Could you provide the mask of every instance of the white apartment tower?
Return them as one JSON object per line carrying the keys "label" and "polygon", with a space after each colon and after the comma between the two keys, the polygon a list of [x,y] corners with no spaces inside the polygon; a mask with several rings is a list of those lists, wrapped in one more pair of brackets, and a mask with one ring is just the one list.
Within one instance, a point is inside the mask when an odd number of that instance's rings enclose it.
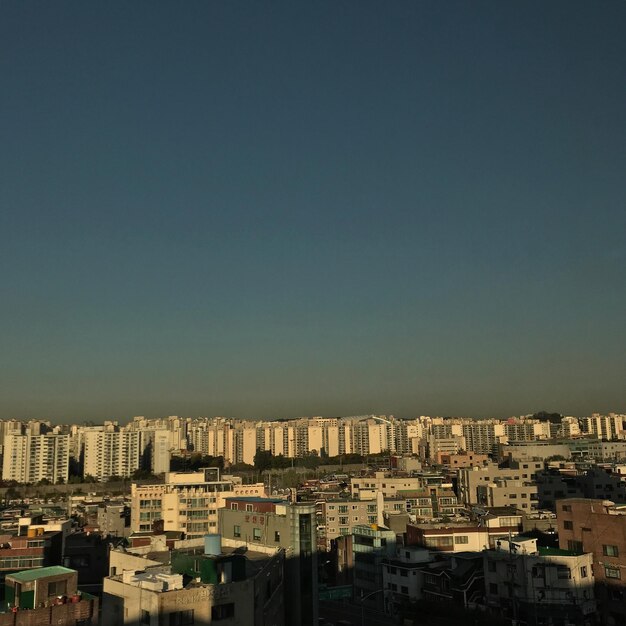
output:
{"label": "white apartment tower", "polygon": [[69,468],[69,437],[65,435],[52,434],[38,435],[24,434],[26,435],[7,434],[4,441],[3,480],[14,480],[21,483],[35,483],[45,479],[55,484],[60,480],[67,481]]}
{"label": "white apartment tower", "polygon": [[84,438],[84,475],[90,475],[99,480],[106,480],[112,476],[129,477],[140,467],[141,455],[143,451],[141,447],[141,432],[133,431],[108,432],[107,431],[85,431]]}

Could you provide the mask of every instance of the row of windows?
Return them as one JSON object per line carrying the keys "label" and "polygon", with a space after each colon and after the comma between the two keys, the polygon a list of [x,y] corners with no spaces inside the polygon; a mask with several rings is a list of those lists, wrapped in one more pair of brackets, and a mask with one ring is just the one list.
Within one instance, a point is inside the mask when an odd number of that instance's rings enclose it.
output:
{"label": "row of windows", "polygon": [[[388,583],[388,588],[392,591],[397,592],[398,591],[398,587],[397,585],[392,583]],[[400,586],[400,593],[408,595],[408,587],[404,586]]]}
{"label": "row of windows", "polygon": [[[258,528],[253,528],[253,540],[261,541],[262,537],[262,529]],[[241,537],[241,525],[233,525],[233,535],[236,539]],[[281,536],[279,531],[274,531],[274,542],[280,542]]]}

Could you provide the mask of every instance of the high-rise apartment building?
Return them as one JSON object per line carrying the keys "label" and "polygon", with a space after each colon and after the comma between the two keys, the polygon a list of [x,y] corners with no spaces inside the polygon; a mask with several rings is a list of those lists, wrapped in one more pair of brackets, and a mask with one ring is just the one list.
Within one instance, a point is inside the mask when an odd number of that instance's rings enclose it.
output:
{"label": "high-rise apartment building", "polygon": [[27,434],[23,435],[9,434],[4,439],[3,474],[3,480],[13,480],[23,483],[35,483],[45,479],[53,483],[67,481],[69,466],[69,437],[65,435],[52,434],[38,435]]}
{"label": "high-rise apartment building", "polygon": [[99,480],[106,480],[113,476],[130,477],[141,465],[142,448],[141,444],[142,440],[140,432],[127,430],[121,431],[90,430],[84,433],[84,475],[89,475]]}

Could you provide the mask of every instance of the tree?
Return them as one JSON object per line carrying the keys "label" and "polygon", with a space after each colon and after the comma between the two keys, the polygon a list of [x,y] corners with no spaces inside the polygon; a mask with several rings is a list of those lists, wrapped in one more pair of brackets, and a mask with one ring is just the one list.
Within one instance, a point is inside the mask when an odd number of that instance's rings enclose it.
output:
{"label": "tree", "polygon": [[272,468],[273,464],[273,456],[271,451],[263,450],[258,449],[254,457],[254,468],[260,472],[263,472]]}
{"label": "tree", "polygon": [[132,477],[133,479],[138,480],[152,479],[157,478],[148,470],[142,469],[138,469],[133,472]]}

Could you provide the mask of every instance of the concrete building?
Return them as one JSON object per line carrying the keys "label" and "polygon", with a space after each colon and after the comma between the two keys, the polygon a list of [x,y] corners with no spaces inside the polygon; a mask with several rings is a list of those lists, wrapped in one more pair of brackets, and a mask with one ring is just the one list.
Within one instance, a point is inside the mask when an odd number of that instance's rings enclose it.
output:
{"label": "concrete building", "polygon": [[532,483],[536,478],[537,472],[543,469],[544,465],[543,461],[532,461],[512,461],[508,467],[501,467],[496,464],[492,464],[481,467],[461,468],[458,472],[458,484],[457,488],[459,499],[468,506],[480,504],[478,489],[479,485],[486,485],[504,480],[513,481],[520,481],[524,483]]}
{"label": "concrete building", "polygon": [[270,553],[251,550],[243,552],[220,546],[219,536],[208,536],[205,541],[205,547],[176,550],[165,556],[165,563],[148,559],[135,560],[129,569],[124,569],[106,578],[104,584],[102,626],[135,625],[144,624],[148,626],[200,624],[204,625],[222,623],[234,626],[284,626],[285,577],[284,568],[285,554],[284,550],[275,550]]}
{"label": "concrete building", "polygon": [[223,506],[227,497],[235,495],[252,496],[265,496],[265,487],[263,483],[243,485],[240,478],[226,475],[221,478],[219,468],[205,468],[195,472],[167,472],[164,477],[164,482],[153,484],[142,484],[132,483],[131,488],[131,532],[151,532],[153,523],[158,520],[163,520],[165,531],[181,531],[189,538],[198,537],[218,531],[218,518],[217,511]]}
{"label": "concrete building", "polygon": [[452,469],[479,467],[491,464],[489,455],[484,454],[480,454],[472,452],[463,452],[465,453],[449,454],[442,454],[439,462],[446,467]]}
{"label": "concrete building", "polygon": [[83,472],[85,476],[89,475],[101,481],[105,481],[114,476],[125,478],[130,477],[136,470],[140,468],[143,450],[141,445],[142,437],[139,432],[127,430],[121,431],[95,430],[89,430],[84,433],[84,446],[83,451],[84,457]]}
{"label": "concrete building", "polygon": [[560,625],[577,624],[590,626],[594,621],[596,606],[594,598],[592,554],[551,548],[537,548],[536,540],[517,536],[510,539],[501,539],[495,547],[484,552],[484,570],[486,605],[496,613],[517,621],[535,626],[542,624]]}
{"label": "concrete building", "polygon": [[317,562],[316,513],[315,504],[292,504],[272,498],[242,497],[231,497],[226,500],[225,507],[219,511],[220,527],[224,545],[233,547],[244,546],[254,550],[268,550],[284,549],[286,556],[285,570],[286,574],[285,593],[287,624],[300,624],[304,626],[316,626],[318,622],[318,585]]}
{"label": "concrete building", "polygon": [[595,585],[601,623],[607,625],[626,624],[626,506],[620,506],[608,500],[575,498],[559,500],[556,509],[558,528],[559,546],[563,549],[592,554]]}
{"label": "concrete building", "polygon": [[351,497],[362,500],[375,500],[378,493],[382,494],[383,498],[388,499],[393,498],[398,496],[400,491],[416,491],[425,485],[423,481],[420,477],[402,476],[398,476],[382,471],[377,471],[372,475],[361,477],[354,477],[350,479]]}
{"label": "concrete building", "polygon": [[511,441],[500,445],[498,451],[498,455],[500,459],[521,462],[536,460],[544,460],[550,457],[562,457],[566,459],[571,458],[572,454],[571,449],[567,442],[563,441],[546,440],[538,441]]}
{"label": "concrete building", "polygon": [[128,507],[122,504],[103,503],[97,507],[97,524],[100,533],[106,536],[128,537],[131,531],[130,526],[130,511]]}
{"label": "concrete building", "polygon": [[330,550],[333,540],[340,536],[351,535],[356,526],[377,524],[379,520],[378,512],[379,504],[378,500],[368,500],[342,499],[323,501],[319,502],[317,506],[318,540],[320,547],[326,550]]}
{"label": "concrete building", "polygon": [[387,589],[390,596],[387,606],[388,612],[392,614],[402,613],[403,607],[422,599],[423,577],[422,566],[432,560],[431,552],[426,549],[413,546],[398,546],[394,556],[382,558],[382,588]]}
{"label": "concrete building", "polygon": [[480,506],[495,507],[514,506],[526,512],[537,510],[538,506],[537,486],[534,482],[527,480],[514,480],[497,478],[492,482],[485,484],[478,485],[477,490],[478,503]]}
{"label": "concrete building", "polygon": [[456,455],[466,449],[466,442],[464,437],[460,435],[452,435],[448,437],[439,437],[431,436],[426,439],[426,446],[428,458],[432,463],[441,464],[444,456]]}
{"label": "concrete building", "polygon": [[555,510],[558,500],[569,498],[607,499],[619,503],[626,503],[626,483],[619,474],[608,473],[605,469],[597,467],[586,467],[588,468],[560,471],[555,469],[538,473],[537,478],[538,498],[540,508]]}
{"label": "concrete building", "polygon": [[50,434],[33,435],[29,433],[23,435],[19,434],[7,434],[4,439],[3,472],[2,476],[4,480],[12,480],[22,483],[36,483],[44,479],[52,483],[66,482],[68,478],[69,466],[69,439],[68,435]]}
{"label": "concrete building", "polygon": [[383,589],[383,560],[392,557],[396,554],[396,534],[388,529],[374,525],[372,526],[359,526],[354,529],[352,546],[353,552],[354,582],[354,597],[361,600],[364,606],[388,611],[387,606],[389,599],[382,593],[374,594],[367,598],[368,594]]}
{"label": "concrete building", "polygon": [[0,625],[5,626],[77,626],[98,623],[98,598],[77,589],[77,573],[73,570],[58,566],[52,566],[12,573],[6,577],[4,603],[0,609]]}
{"label": "concrete building", "polygon": [[416,546],[441,552],[478,552],[495,546],[498,541],[518,531],[519,526],[519,517],[514,515],[504,517],[494,516],[489,519],[485,518],[480,524],[475,522],[449,522],[407,524],[406,531],[406,543],[410,546]]}

